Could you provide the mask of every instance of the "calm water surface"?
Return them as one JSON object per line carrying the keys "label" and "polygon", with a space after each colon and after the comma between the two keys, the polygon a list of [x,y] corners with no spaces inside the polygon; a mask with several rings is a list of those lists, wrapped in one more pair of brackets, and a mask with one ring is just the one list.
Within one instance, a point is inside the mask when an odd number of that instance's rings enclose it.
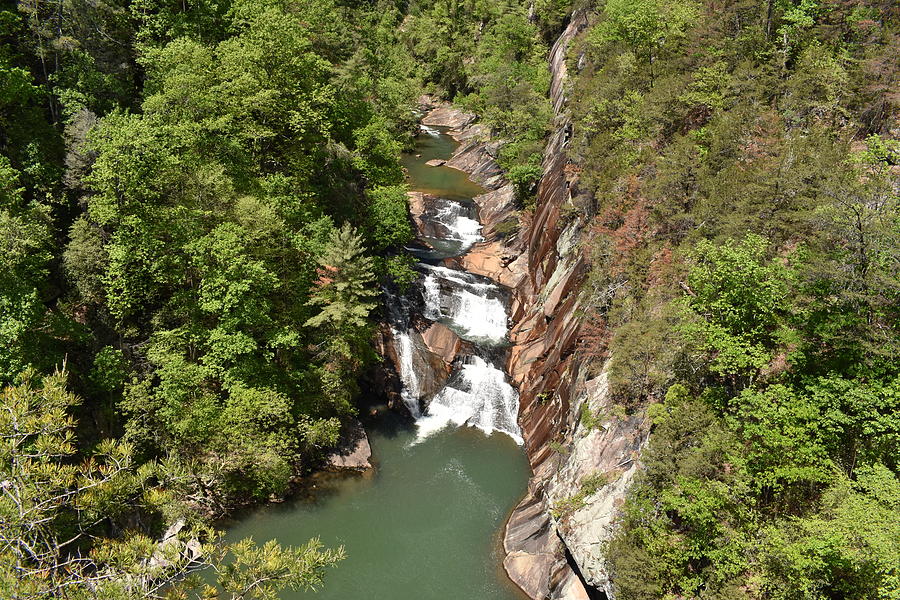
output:
{"label": "calm water surface", "polygon": [[[525,490],[529,472],[525,455],[509,436],[495,433],[489,437],[474,428],[448,429],[418,442],[413,424],[393,414],[366,421],[376,470],[364,475],[322,475],[313,479],[302,496],[282,505],[270,505],[240,519],[228,532],[230,542],[248,536],[260,543],[274,538],[285,545],[299,545],[316,536],[328,547],[344,545],[348,558],[328,573],[324,589],[315,593],[283,592],[284,600],[306,599],[349,600],[522,600],[523,596],[502,571],[501,531],[507,516]],[[433,158],[447,159],[457,145],[448,135],[420,135],[416,153],[403,157],[412,188],[463,202],[485,191],[457,170],[423,164]]]}
{"label": "calm water surface", "polygon": [[441,196],[453,200],[468,201],[475,196],[485,193],[485,189],[469,179],[467,175],[461,171],[445,167],[431,167],[425,163],[432,159],[448,159],[459,144],[449,136],[444,134],[447,128],[428,128],[440,135],[420,134],[417,139],[415,153],[403,154],[401,161],[409,175],[409,182],[412,189]]}
{"label": "calm water surface", "polygon": [[507,436],[498,433],[488,437],[473,428],[450,429],[414,444],[416,437],[411,425],[402,425],[398,417],[388,416],[375,425],[367,424],[377,466],[375,472],[362,476],[319,478],[311,496],[264,508],[241,520],[227,535],[232,541],[251,535],[258,543],[274,538],[283,544],[298,545],[317,535],[328,546],[344,545],[348,558],[328,573],[324,588],[316,593],[284,592],[283,599],[364,600],[520,600],[524,598],[503,574],[500,535],[503,523],[525,488],[529,468],[522,450]]}

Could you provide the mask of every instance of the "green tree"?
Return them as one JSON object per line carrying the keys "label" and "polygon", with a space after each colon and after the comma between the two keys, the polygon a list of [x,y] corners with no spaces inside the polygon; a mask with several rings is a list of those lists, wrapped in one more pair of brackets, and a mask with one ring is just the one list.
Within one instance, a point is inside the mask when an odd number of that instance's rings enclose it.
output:
{"label": "green tree", "polygon": [[48,208],[36,202],[27,202],[23,197],[24,189],[20,187],[18,174],[6,158],[0,155],[0,384],[9,382],[28,365],[42,365],[45,361],[41,348],[47,310],[43,302],[42,293],[46,286],[53,245],[52,223]]}
{"label": "green tree", "polygon": [[639,57],[646,61],[649,69],[650,86],[654,82],[654,62],[662,47],[684,36],[686,29],[692,25],[697,18],[698,7],[692,0],[606,0],[603,9],[605,19],[594,32],[595,40],[602,43],[611,41],[624,43]]}
{"label": "green tree", "polygon": [[780,337],[785,335],[786,318],[789,313],[787,295],[795,273],[780,260],[766,260],[769,242],[761,236],[749,234],[739,243],[729,240],[720,245],[704,240],[697,244],[693,257],[695,261],[688,278],[688,294],[685,299],[687,321],[682,326],[682,331],[709,355],[711,371],[730,379],[732,385],[744,387],[752,382],[758,373],[771,359]]}
{"label": "green tree", "polygon": [[376,305],[371,299],[379,293],[374,288],[373,260],[365,255],[361,237],[349,223],[345,223],[340,229],[335,229],[323,255],[319,260],[319,278],[308,303],[314,306],[321,306],[320,312],[306,321],[306,325],[312,327],[330,327],[337,335],[368,326],[367,318]]}
{"label": "green tree", "polygon": [[779,600],[794,598],[810,599],[824,597],[890,598],[900,586],[900,565],[897,554],[896,542],[900,532],[900,482],[893,472],[881,465],[863,468],[855,481],[839,476],[823,495],[821,510],[810,516],[777,522],[766,527],[761,535],[764,542],[762,560],[764,577],[760,591],[768,597]]}
{"label": "green tree", "polygon": [[[227,547],[219,542],[220,533],[178,518],[158,542],[142,532],[111,536],[109,524],[118,524],[119,531],[139,513],[152,520],[162,517],[174,507],[181,473],[164,464],[135,464],[130,444],[109,440],[101,442],[90,456],[76,462],[75,422],[69,412],[80,401],[65,388],[65,372],[39,378],[32,372],[24,373],[19,384],[3,388],[0,394],[0,541],[0,591],[5,597],[37,600],[54,597],[132,600],[157,597],[162,588],[197,599],[222,594],[234,600],[273,598],[279,588],[312,589],[322,584],[325,570],[343,558],[343,549],[325,550],[316,539],[301,548],[281,548],[273,541],[260,548],[247,539]],[[211,566],[217,574],[215,589],[203,584],[194,574]]]}
{"label": "green tree", "polygon": [[369,236],[377,250],[382,250],[403,245],[413,239],[413,231],[408,212],[408,204],[406,192],[406,188],[402,186],[378,186],[368,189],[367,194],[369,205],[367,221]]}

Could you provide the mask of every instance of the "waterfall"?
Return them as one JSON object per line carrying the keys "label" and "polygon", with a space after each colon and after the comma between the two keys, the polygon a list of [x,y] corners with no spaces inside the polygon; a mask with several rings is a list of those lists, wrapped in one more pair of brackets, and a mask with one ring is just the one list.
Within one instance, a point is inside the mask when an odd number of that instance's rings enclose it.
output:
{"label": "waterfall", "polygon": [[[419,239],[428,250],[411,250],[425,261],[415,267],[423,275],[418,281],[421,303],[416,295],[394,296],[387,292],[398,371],[402,386],[401,398],[417,424],[419,440],[451,425],[476,427],[486,433],[499,432],[509,435],[519,444],[523,443],[517,422],[518,393],[509,383],[502,368],[501,347],[506,343],[508,334],[507,293],[491,280],[468,272],[428,263],[463,255],[476,243],[483,240],[475,206],[468,200],[457,201],[431,194],[419,221]],[[432,386],[422,384],[420,369],[435,368],[427,363],[434,358],[426,347],[417,347],[421,342],[421,319],[411,318],[415,311],[428,320],[443,323],[468,343],[455,357],[451,373],[446,385],[430,397],[423,397],[423,387],[432,390]],[[443,136],[440,130],[422,125],[423,134],[435,137]],[[446,190],[446,195],[454,197],[454,190]]]}
{"label": "waterfall", "polygon": [[449,234],[446,239],[460,242],[459,254],[464,254],[477,242],[482,240],[480,233],[482,226],[477,220],[468,215],[465,207],[457,202],[446,200],[433,218],[447,228]]}
{"label": "waterfall", "polygon": [[422,132],[432,137],[440,137],[442,134],[438,129],[421,124],[420,128]]}
{"label": "waterfall", "polygon": [[457,426],[466,425],[474,426],[488,434],[497,431],[507,434],[519,444],[523,443],[517,423],[518,393],[506,380],[504,372],[478,356],[470,356],[448,385],[432,399],[423,417],[416,420],[420,440],[452,424]]}
{"label": "waterfall", "polygon": [[413,360],[415,350],[412,339],[407,331],[402,331],[392,328],[392,332],[400,364],[399,373],[402,383],[401,398],[412,416],[417,419],[421,416],[418,394],[419,388],[419,381]]}
{"label": "waterfall", "polygon": [[427,260],[439,260],[463,255],[476,243],[483,240],[480,234],[482,227],[477,218],[477,209],[472,205],[456,200],[428,195],[425,200],[426,204],[421,219],[425,226],[420,226],[418,240],[426,245],[429,249],[415,248],[406,248],[415,255]]}
{"label": "waterfall", "polygon": [[492,283],[479,282],[472,274],[440,267],[421,265],[428,273],[423,282],[423,296],[425,304],[424,315],[429,319],[442,322],[452,329],[462,338],[472,342],[490,345],[499,345],[505,343],[508,329],[508,320],[506,310],[499,287]]}

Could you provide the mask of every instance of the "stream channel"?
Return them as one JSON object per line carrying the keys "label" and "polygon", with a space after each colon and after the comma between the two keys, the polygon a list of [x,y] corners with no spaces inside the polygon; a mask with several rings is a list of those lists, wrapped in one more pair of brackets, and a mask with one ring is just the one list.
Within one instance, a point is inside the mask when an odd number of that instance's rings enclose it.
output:
{"label": "stream channel", "polygon": [[[442,129],[423,127],[413,154],[403,155],[411,189],[429,194],[431,210],[425,215],[428,231],[420,231],[418,250],[420,281],[406,298],[391,297],[388,302],[406,404],[414,419],[391,413],[363,419],[372,446],[374,470],[362,475],[320,474],[310,479],[302,494],[283,504],[267,506],[242,517],[228,532],[228,541],[250,536],[259,544],[273,538],[286,545],[299,545],[318,535],[327,547],[344,545],[348,558],[327,574],[325,588],[315,593],[283,592],[282,599],[372,600],[521,600],[523,596],[502,570],[501,530],[509,513],[524,491],[529,473],[516,422],[518,398],[502,370],[507,334],[507,294],[489,280],[442,265],[442,259],[462,255],[481,237],[473,197],[486,191],[457,169],[425,165],[429,159],[448,159],[458,144]],[[416,371],[411,324],[413,318],[442,322],[468,343],[457,357],[446,385],[423,403],[418,393],[420,373]]]}

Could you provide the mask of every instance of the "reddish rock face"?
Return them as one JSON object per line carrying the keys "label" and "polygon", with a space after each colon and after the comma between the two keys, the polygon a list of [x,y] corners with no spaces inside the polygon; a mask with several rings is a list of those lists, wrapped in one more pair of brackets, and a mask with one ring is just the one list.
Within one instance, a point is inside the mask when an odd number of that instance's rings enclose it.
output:
{"label": "reddish rock face", "polygon": [[506,184],[497,189],[473,198],[479,208],[479,216],[482,223],[482,235],[489,240],[498,240],[501,236],[496,229],[499,224],[510,220],[518,221],[519,216],[516,205],[513,184]]}
{"label": "reddish rock face", "polygon": [[441,358],[448,367],[453,363],[461,346],[461,340],[455,333],[443,324],[435,322],[430,325],[422,334],[422,339],[425,345],[431,353]]}
{"label": "reddish rock face", "polygon": [[[646,429],[639,415],[585,436],[578,429],[578,411],[589,399],[592,405],[612,402],[584,377],[575,351],[579,333],[579,291],[586,269],[577,243],[581,225],[577,222],[565,223],[561,215],[577,185],[577,169],[572,168],[566,156],[568,122],[565,115],[565,57],[568,44],[587,23],[584,14],[575,14],[550,53],[551,97],[558,118],[546,149],[535,211],[532,215],[517,207],[513,192],[494,159],[498,148],[469,115],[442,104],[423,120],[426,125],[452,127],[450,134],[462,144],[445,165],[462,170],[490,191],[476,198],[484,241],[474,245],[467,255],[452,260],[458,267],[489,278],[511,289],[510,314],[511,324],[507,371],[520,396],[519,422],[532,472],[528,493],[512,513],[504,532],[505,567],[511,579],[534,599],[587,600],[588,594],[582,579],[598,589],[610,590],[598,544],[611,528],[614,507],[622,500],[630,475],[603,487],[583,511],[561,522],[550,515],[550,507],[563,496],[572,494],[585,474],[630,464],[627,473],[635,472],[634,458],[646,440]],[[431,356],[449,361],[461,350],[452,333],[434,325],[421,334]],[[425,210],[426,198],[409,196],[414,218]],[[576,573],[566,559],[567,548],[581,573]],[[568,456],[559,453],[560,442],[572,453]],[[436,101],[428,97],[427,104],[433,109]]]}

